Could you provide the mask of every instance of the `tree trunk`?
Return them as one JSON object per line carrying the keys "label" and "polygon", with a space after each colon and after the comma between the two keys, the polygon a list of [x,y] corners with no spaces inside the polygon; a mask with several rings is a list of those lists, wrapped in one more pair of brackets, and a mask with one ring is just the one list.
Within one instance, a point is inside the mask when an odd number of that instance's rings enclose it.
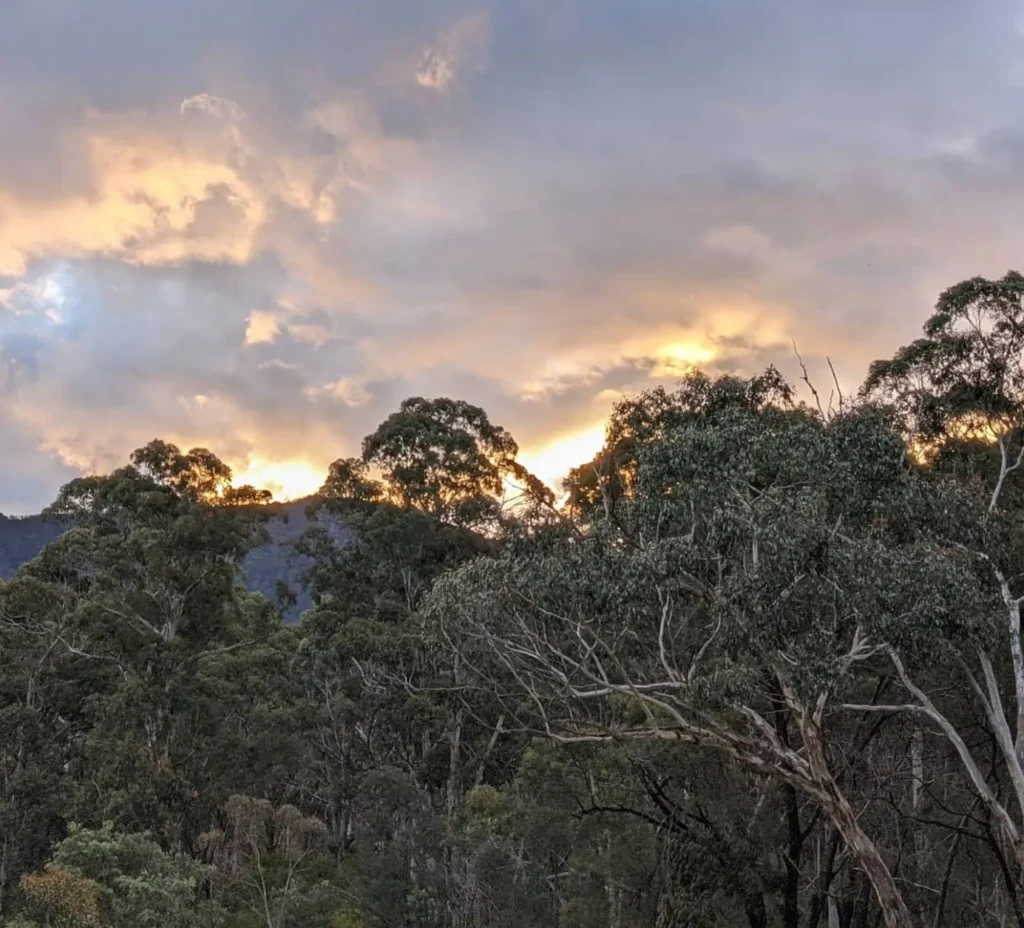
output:
{"label": "tree trunk", "polygon": [[841,835],[851,855],[870,882],[887,928],[913,928],[914,922],[891,873],[875,844],[860,825],[855,812],[830,772],[824,753],[819,723],[806,712],[799,717],[800,730],[807,752],[807,759],[813,779],[822,790],[825,810]]}
{"label": "tree trunk", "polygon": [[8,877],[7,872],[7,842],[5,841],[2,855],[0,855],[0,924],[3,924],[6,885]]}
{"label": "tree trunk", "polygon": [[798,928],[800,916],[799,894],[800,890],[800,863],[802,854],[803,840],[798,799],[795,788],[790,784],[784,784],[782,790],[785,801],[787,824],[787,853],[784,861],[785,875],[783,890],[783,928]]}
{"label": "tree trunk", "polygon": [[[448,738],[449,744],[449,768],[446,786],[445,808],[446,814],[445,823],[446,831],[451,831],[458,806],[459,772],[462,731],[463,711],[458,709],[450,725]],[[446,925],[452,928],[463,921],[456,890],[457,876],[461,866],[460,853],[455,845],[447,843],[445,851],[446,877],[448,888],[446,903]]]}
{"label": "tree trunk", "polygon": [[757,892],[746,895],[744,902],[744,908],[750,928],[768,928],[769,922],[763,894]]}

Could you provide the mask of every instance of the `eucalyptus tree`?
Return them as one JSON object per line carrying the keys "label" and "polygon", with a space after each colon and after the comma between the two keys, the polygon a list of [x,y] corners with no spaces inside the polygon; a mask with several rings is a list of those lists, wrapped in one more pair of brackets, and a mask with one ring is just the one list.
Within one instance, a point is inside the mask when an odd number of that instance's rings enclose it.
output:
{"label": "eucalyptus tree", "polygon": [[68,530],[22,570],[0,596],[0,623],[14,634],[39,641],[75,685],[77,695],[72,715],[82,726],[66,770],[77,783],[80,819],[95,823],[107,817],[134,828],[153,828],[183,841],[203,820],[193,809],[220,804],[206,788],[215,767],[224,692],[216,671],[230,655],[280,635],[279,619],[269,605],[243,592],[238,581],[239,562],[251,545],[262,537],[262,512],[226,492],[231,471],[208,452],[193,451],[184,456],[172,445],[155,442],[133,454],[132,464],[109,475],[81,477],[63,487],[48,514],[71,523]]}
{"label": "eucalyptus tree", "polygon": [[606,428],[605,444],[594,458],[573,468],[564,483],[569,493],[568,503],[571,511],[580,516],[593,516],[600,507],[606,518],[613,518],[615,503],[632,492],[640,453],[642,449],[662,439],[667,432],[727,409],[756,412],[770,405],[783,406],[793,403],[794,390],[773,366],[747,380],[732,375],[714,379],[699,371],[691,372],[671,391],[658,387],[622,399],[615,406]]}
{"label": "eucalyptus tree", "polygon": [[955,482],[982,495],[958,523],[934,528],[937,542],[959,549],[975,570],[976,580],[996,605],[979,616],[990,634],[957,656],[959,706],[974,703],[981,711],[980,723],[992,733],[998,773],[1010,782],[1007,791],[992,780],[991,763],[973,744],[968,720],[954,718],[945,688],[937,690],[907,670],[894,649],[888,652],[907,701],[874,709],[914,714],[937,728],[955,750],[965,776],[991,820],[1008,863],[1006,871],[1019,918],[1024,918],[1020,896],[1024,883],[1024,649],[1021,642],[1021,605],[1024,600],[1024,547],[1019,543],[1024,522],[1020,476],[1024,453],[1024,276],[1012,271],[999,280],[973,278],[949,288],[940,297],[921,338],[899,350],[891,359],[873,363],[862,391],[865,396],[885,400],[901,413],[907,440],[937,484]]}
{"label": "eucalyptus tree", "polygon": [[[361,459],[343,459],[333,463],[324,490],[329,497],[371,500],[385,498],[402,507],[423,511],[440,520],[470,528],[493,527],[502,515],[502,501],[510,483],[523,497],[551,502],[551,492],[516,459],[520,448],[507,430],[492,423],[484,410],[459,399],[410,397],[363,441]],[[371,469],[380,473],[379,481],[370,476]]]}
{"label": "eucalyptus tree", "polygon": [[[503,719],[495,701],[484,696],[466,699],[459,663],[424,630],[418,611],[436,578],[495,547],[509,522],[504,504],[512,484],[536,505],[550,506],[552,494],[516,460],[519,448],[508,431],[491,423],[484,410],[460,400],[409,398],[363,442],[362,457],[333,462],[317,503],[350,529],[353,537],[340,546],[324,527],[307,534],[302,547],[315,561],[308,575],[315,607],[304,617],[298,667],[310,705],[307,778],[300,788],[327,816],[333,848],[343,856],[382,832],[388,836],[380,845],[394,886],[388,906],[407,897],[429,903],[456,924],[460,846],[447,841],[465,794],[499,766]],[[379,810],[366,807],[368,789],[400,797],[403,825],[382,827]]]}
{"label": "eucalyptus tree", "polygon": [[939,457],[968,443],[978,452],[990,448],[999,455],[991,472],[989,509],[996,509],[1011,474],[1019,471],[1024,461],[1024,276],[1012,270],[999,280],[972,278],[950,287],[939,296],[934,312],[924,324],[922,337],[899,349],[892,358],[872,363],[861,394],[889,403],[900,412],[910,441],[924,457]]}
{"label": "eucalyptus tree", "polygon": [[456,905],[458,894],[445,888],[456,877],[458,848],[446,840],[465,793],[486,777],[504,751],[498,734],[487,725],[502,727],[493,700],[469,700],[450,691],[458,672],[449,653],[424,634],[419,610],[437,576],[495,548],[495,541],[416,508],[330,495],[320,505],[350,529],[353,537],[344,545],[335,544],[326,530],[310,532],[303,548],[315,558],[309,577],[314,606],[303,617],[295,670],[305,695],[303,776],[297,787],[305,803],[321,811],[328,823],[330,845],[356,875],[359,899],[369,910],[390,912],[384,923],[411,919],[412,924],[433,925],[428,912],[442,913]]}
{"label": "eucalyptus tree", "polygon": [[614,504],[614,518],[601,518],[586,532],[476,560],[436,584],[433,600],[434,617],[524,726],[561,742],[659,742],[717,750],[754,775],[786,784],[823,814],[869,882],[887,926],[905,928],[915,923],[883,835],[870,834],[843,786],[843,771],[834,765],[871,726],[871,711],[859,712],[860,728],[849,734],[850,704],[868,703],[891,655],[905,667],[926,668],[939,657],[954,662],[965,642],[984,639],[993,601],[979,585],[970,554],[935,543],[933,534],[969,513],[971,500],[921,475],[907,461],[903,438],[883,411],[858,408],[826,422],[816,413],[788,402],[784,388],[769,402],[707,402],[705,398],[750,397],[756,385],[694,378],[679,391],[680,407],[665,415],[662,397],[654,397],[663,425],[637,447],[630,486]]}
{"label": "eucalyptus tree", "polygon": [[21,873],[39,868],[63,830],[62,814],[70,791],[63,773],[86,726],[81,710],[81,689],[71,685],[58,645],[25,625],[22,618],[44,608],[60,608],[64,600],[58,596],[50,596],[31,583],[0,581],[0,918],[10,913],[9,899]]}

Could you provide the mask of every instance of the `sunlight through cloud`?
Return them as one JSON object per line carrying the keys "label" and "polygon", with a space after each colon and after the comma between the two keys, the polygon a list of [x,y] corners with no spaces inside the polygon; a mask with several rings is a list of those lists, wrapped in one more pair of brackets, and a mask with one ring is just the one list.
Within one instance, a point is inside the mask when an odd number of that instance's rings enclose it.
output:
{"label": "sunlight through cloud", "polygon": [[522,464],[545,483],[556,490],[560,489],[561,481],[571,469],[592,459],[603,448],[605,436],[605,425],[603,421],[583,430],[567,435],[534,449],[522,452],[519,457]]}
{"label": "sunlight through cloud", "polygon": [[266,489],[272,492],[275,501],[285,501],[299,499],[315,494],[323,484],[326,469],[315,466],[309,461],[296,460],[288,461],[273,461],[254,456],[249,459],[247,466],[234,474],[233,486],[251,485],[259,489]]}

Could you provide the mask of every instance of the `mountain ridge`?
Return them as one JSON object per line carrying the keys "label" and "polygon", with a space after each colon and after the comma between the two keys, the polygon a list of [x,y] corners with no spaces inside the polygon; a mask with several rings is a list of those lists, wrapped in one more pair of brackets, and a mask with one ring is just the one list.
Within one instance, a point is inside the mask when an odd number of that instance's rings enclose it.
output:
{"label": "mountain ridge", "polygon": [[[271,514],[267,524],[268,542],[252,549],[242,561],[243,578],[247,589],[260,593],[270,600],[275,598],[279,583],[284,582],[296,595],[296,602],[284,610],[285,621],[294,622],[311,604],[311,597],[302,577],[314,561],[295,550],[295,543],[312,523],[326,524],[333,540],[340,545],[348,544],[353,538],[351,531],[339,522],[319,514],[311,520],[306,512],[309,506],[318,501],[318,497],[311,496],[296,500],[268,503],[265,507]],[[7,516],[0,512],[0,579],[10,579],[21,566],[35,558],[46,545],[56,540],[65,530],[65,526],[40,514],[25,516]]]}

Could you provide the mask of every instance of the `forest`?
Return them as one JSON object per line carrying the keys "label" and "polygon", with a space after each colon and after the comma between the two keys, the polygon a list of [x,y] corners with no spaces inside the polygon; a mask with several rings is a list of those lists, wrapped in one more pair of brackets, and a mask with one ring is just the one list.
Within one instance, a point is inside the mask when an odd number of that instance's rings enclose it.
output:
{"label": "forest", "polygon": [[269,493],[233,483],[231,471],[213,452],[153,440],[114,473],[72,479],[45,513],[68,528],[0,587],[0,923],[14,928],[590,928],[878,928],[1024,925],[1024,276],[1012,271],[999,280],[970,279],[943,292],[917,340],[872,365],[855,393],[804,375],[791,384],[774,368],[750,375],[690,373],[671,389],[655,388],[620,400],[608,421],[604,450],[572,470],[558,495],[521,466],[514,437],[464,400],[410,398],[363,441],[361,456],[336,460],[311,506],[347,528],[344,540],[315,518],[295,545],[306,561],[310,605],[293,624],[281,620],[297,594],[282,583],[272,596],[246,590],[240,564],[266,537]]}

